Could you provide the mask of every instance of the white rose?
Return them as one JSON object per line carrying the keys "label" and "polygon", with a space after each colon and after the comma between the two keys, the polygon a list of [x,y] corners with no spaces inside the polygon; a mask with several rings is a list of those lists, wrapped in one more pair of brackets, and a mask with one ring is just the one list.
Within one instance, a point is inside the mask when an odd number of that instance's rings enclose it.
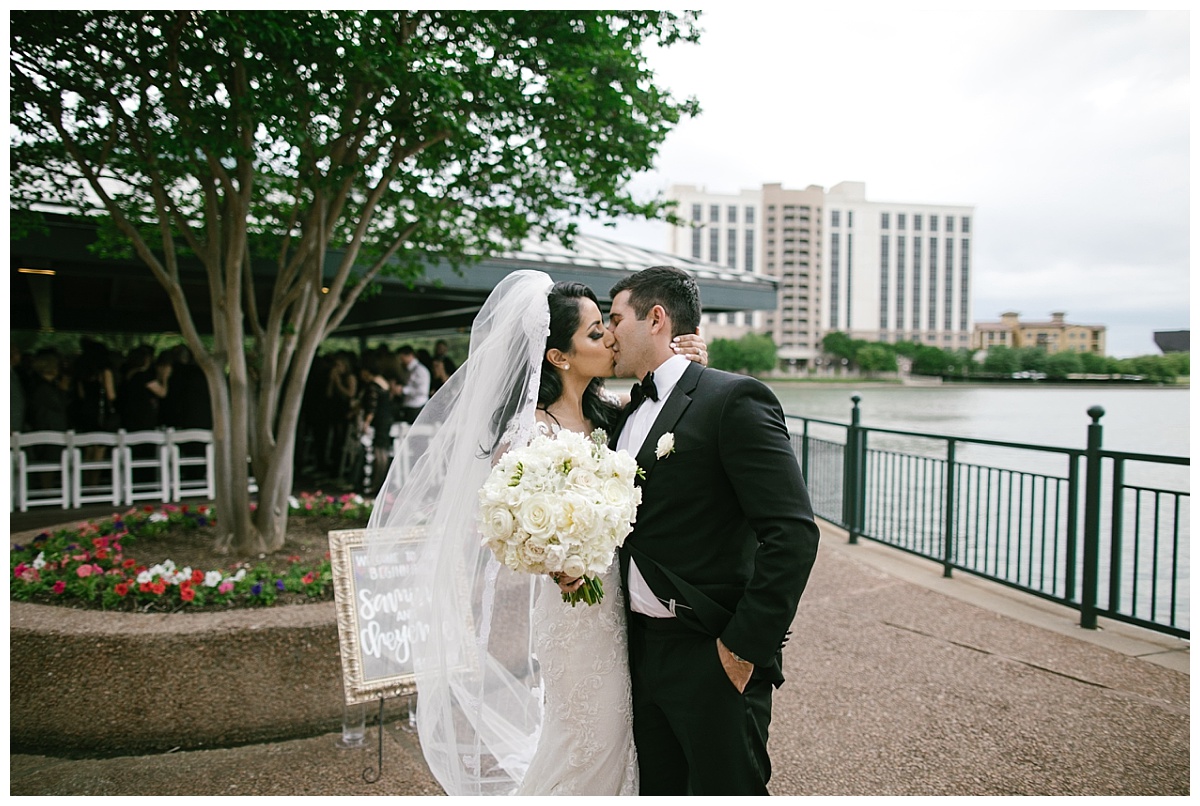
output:
{"label": "white rose", "polygon": [[493,504],[485,507],[481,514],[482,533],[490,539],[505,540],[512,534],[515,523],[512,513],[506,506]]}
{"label": "white rose", "polygon": [[660,459],[664,458],[674,451],[675,447],[675,442],[673,432],[667,432],[660,437],[657,443],[655,452],[656,458]]}
{"label": "white rose", "polygon": [[582,558],[576,555],[572,555],[565,560],[562,569],[562,573],[569,577],[576,578],[583,576],[588,569]]}
{"label": "white rose", "polygon": [[547,553],[545,544],[531,539],[522,543],[518,548],[518,555],[522,563],[530,573],[542,573]]}
{"label": "white rose", "polygon": [[583,490],[588,490],[597,486],[599,481],[594,471],[587,467],[573,467],[571,471],[567,474],[567,484],[572,487]]}
{"label": "white rose", "polygon": [[602,493],[603,501],[611,505],[620,505],[628,501],[631,496],[629,485],[618,478],[611,478],[606,481],[602,487]]}
{"label": "white rose", "polygon": [[544,537],[549,535],[555,527],[556,520],[554,500],[549,496],[543,493],[536,493],[522,502],[517,512],[517,516],[523,529],[531,535]]}

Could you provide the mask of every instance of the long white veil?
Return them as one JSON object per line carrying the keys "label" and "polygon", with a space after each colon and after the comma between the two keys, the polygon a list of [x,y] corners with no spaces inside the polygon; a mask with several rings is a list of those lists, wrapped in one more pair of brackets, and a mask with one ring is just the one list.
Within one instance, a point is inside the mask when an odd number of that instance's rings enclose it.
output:
{"label": "long white veil", "polygon": [[399,458],[393,462],[367,526],[368,561],[381,565],[401,546],[416,557],[410,577],[376,581],[392,588],[377,593],[410,602],[409,632],[417,691],[417,726],[424,757],[436,778],[449,795],[510,794],[520,782],[536,747],[542,717],[540,683],[530,623],[535,577],[508,571],[483,547],[477,526],[478,492],[489,474],[496,449],[528,443],[534,434],[538,385],[550,318],[547,295],[554,281],[541,271],[517,271],[504,278],[491,293],[472,325],[469,357],[427,404],[414,423]]}

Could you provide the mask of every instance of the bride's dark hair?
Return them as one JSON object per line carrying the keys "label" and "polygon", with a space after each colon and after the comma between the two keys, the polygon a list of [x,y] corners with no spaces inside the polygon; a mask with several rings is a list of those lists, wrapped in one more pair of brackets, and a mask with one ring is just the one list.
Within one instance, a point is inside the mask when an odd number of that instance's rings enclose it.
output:
{"label": "bride's dark hair", "polygon": [[[572,348],[572,339],[580,324],[581,318],[579,301],[585,297],[600,306],[597,297],[587,285],[570,281],[561,281],[554,284],[548,295],[550,318],[550,330],[546,343],[546,350],[555,349],[568,354]],[[595,377],[589,384],[584,393],[582,404],[584,416],[596,427],[611,431],[621,408],[602,396],[603,380]],[[562,396],[563,386],[557,370],[543,355],[537,407],[544,410]]]}

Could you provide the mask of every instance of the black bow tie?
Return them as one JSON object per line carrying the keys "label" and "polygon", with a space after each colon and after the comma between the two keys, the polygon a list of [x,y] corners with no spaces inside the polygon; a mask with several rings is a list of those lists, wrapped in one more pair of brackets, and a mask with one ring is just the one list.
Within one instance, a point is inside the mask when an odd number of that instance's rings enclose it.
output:
{"label": "black bow tie", "polygon": [[642,382],[633,386],[631,390],[631,404],[632,408],[636,408],[647,398],[653,401],[657,402],[659,398],[658,392],[653,377],[653,372],[647,374]]}

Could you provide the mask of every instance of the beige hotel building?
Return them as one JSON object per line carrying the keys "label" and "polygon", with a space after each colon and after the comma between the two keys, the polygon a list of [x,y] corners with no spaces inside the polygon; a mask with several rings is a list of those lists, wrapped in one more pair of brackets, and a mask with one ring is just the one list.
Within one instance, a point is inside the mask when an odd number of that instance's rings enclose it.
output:
{"label": "beige hotel building", "polygon": [[706,338],[736,338],[751,330],[770,334],[777,345],[781,368],[794,371],[809,369],[820,355],[820,342],[826,333],[837,330],[867,341],[913,341],[945,349],[970,348],[973,326],[971,315],[971,247],[974,207],[867,201],[864,182],[842,182],[828,190],[816,185],[793,191],[774,183],[735,194],[714,194],[693,186],[675,185],[667,191],[685,225],[671,228],[668,249],[674,254],[719,264],[729,271],[751,271],[779,280],[779,306],[773,311],[706,316],[703,327]]}

